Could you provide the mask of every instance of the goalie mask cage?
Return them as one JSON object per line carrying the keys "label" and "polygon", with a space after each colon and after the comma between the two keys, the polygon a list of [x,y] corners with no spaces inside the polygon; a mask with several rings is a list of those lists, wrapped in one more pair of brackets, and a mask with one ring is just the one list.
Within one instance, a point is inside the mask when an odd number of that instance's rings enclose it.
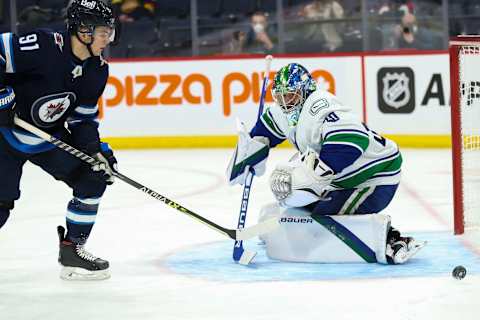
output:
{"label": "goalie mask cage", "polygon": [[454,234],[463,234],[465,228],[477,228],[480,224],[480,103],[480,35],[478,36],[460,36],[451,39],[449,47],[450,57],[451,103],[451,125],[452,147],[453,181],[454,215]]}

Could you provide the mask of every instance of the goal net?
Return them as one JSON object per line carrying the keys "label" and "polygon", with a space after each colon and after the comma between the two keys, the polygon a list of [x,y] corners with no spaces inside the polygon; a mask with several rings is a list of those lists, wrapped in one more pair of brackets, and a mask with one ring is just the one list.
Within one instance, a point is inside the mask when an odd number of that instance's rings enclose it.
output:
{"label": "goal net", "polygon": [[454,209],[454,234],[463,234],[465,229],[476,228],[480,227],[480,36],[455,37],[450,43],[451,112],[452,132],[452,146]]}

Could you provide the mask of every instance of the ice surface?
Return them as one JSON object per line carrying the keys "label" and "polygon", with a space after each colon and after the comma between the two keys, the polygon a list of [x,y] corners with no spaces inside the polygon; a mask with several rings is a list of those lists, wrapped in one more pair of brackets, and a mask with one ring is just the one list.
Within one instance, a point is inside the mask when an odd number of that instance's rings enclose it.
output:
{"label": "ice surface", "polygon": [[[394,227],[430,241],[408,266],[289,264],[269,261],[255,240],[244,242],[245,247],[257,251],[258,255],[251,266],[236,265],[231,259],[232,242],[208,228],[119,181],[106,191],[87,250],[110,261],[112,278],[101,282],[65,282],[58,278],[56,225],[64,224],[66,205],[71,196],[69,189],[35,167],[26,165],[22,182],[22,195],[6,226],[0,230],[0,320],[48,319],[53,320],[115,319],[373,319],[414,319],[457,320],[478,319],[480,288],[480,242],[476,233],[460,237],[452,237],[451,163],[449,150],[404,150],[403,180],[397,196],[385,212],[391,215]],[[237,222],[242,190],[240,186],[230,187],[225,183],[223,175],[231,150],[209,150],[117,151],[121,172],[190,209],[226,227],[233,228]],[[273,201],[266,177],[254,178],[247,219],[247,226],[255,222],[261,205]],[[293,150],[273,150],[268,165],[270,170],[280,161],[288,158]],[[452,278],[450,273],[455,265],[467,266],[467,277],[460,281]]]}

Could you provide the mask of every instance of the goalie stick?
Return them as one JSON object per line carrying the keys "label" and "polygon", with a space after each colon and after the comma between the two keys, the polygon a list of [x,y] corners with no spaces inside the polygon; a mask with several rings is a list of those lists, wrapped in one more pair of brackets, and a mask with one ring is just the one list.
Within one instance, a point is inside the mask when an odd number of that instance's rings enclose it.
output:
{"label": "goalie stick", "polygon": [[[243,190],[237,229],[242,230],[245,225],[250,192],[254,174],[254,170],[247,167],[246,170],[248,170],[245,180],[245,182]],[[233,248],[233,252],[232,256],[234,261],[239,263],[243,265],[248,265],[253,259],[256,255],[255,251],[248,250],[243,248],[243,244],[242,240],[236,240]],[[263,111],[265,96],[268,85],[269,76],[271,63],[273,58],[270,54],[265,57],[266,67],[263,75],[263,79],[261,95],[259,103],[259,108],[257,117],[257,121],[262,116]]]}
{"label": "goalie stick", "polygon": [[[269,232],[279,226],[278,219],[272,219],[242,230],[236,229],[227,229],[188,209],[147,187],[125,176],[117,171],[113,171],[113,175],[128,184],[148,195],[163,202],[169,206],[204,224],[214,230],[234,240],[246,240]],[[47,133],[19,118],[15,116],[14,123],[18,126],[53,144],[57,147],[65,151],[91,165],[100,165],[100,162],[94,158],[71,146]]]}

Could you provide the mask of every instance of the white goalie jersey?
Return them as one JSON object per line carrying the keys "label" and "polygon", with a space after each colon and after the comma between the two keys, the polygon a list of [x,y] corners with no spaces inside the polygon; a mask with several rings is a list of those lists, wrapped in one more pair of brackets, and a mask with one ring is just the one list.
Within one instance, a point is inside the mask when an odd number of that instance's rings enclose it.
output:
{"label": "white goalie jersey", "polygon": [[294,127],[290,127],[286,116],[278,106],[274,105],[266,109],[260,120],[270,134],[278,140],[283,140],[287,139],[302,153],[310,148],[321,154],[322,150],[336,150],[328,155],[331,162],[342,161],[342,148],[355,148],[360,152],[360,156],[352,163],[335,173],[335,177],[331,184],[334,189],[360,188],[378,185],[392,185],[399,184],[402,158],[396,143],[381,136],[361,122],[351,110],[345,106],[333,95],[326,91],[316,90],[306,99],[299,117],[298,124]]}

